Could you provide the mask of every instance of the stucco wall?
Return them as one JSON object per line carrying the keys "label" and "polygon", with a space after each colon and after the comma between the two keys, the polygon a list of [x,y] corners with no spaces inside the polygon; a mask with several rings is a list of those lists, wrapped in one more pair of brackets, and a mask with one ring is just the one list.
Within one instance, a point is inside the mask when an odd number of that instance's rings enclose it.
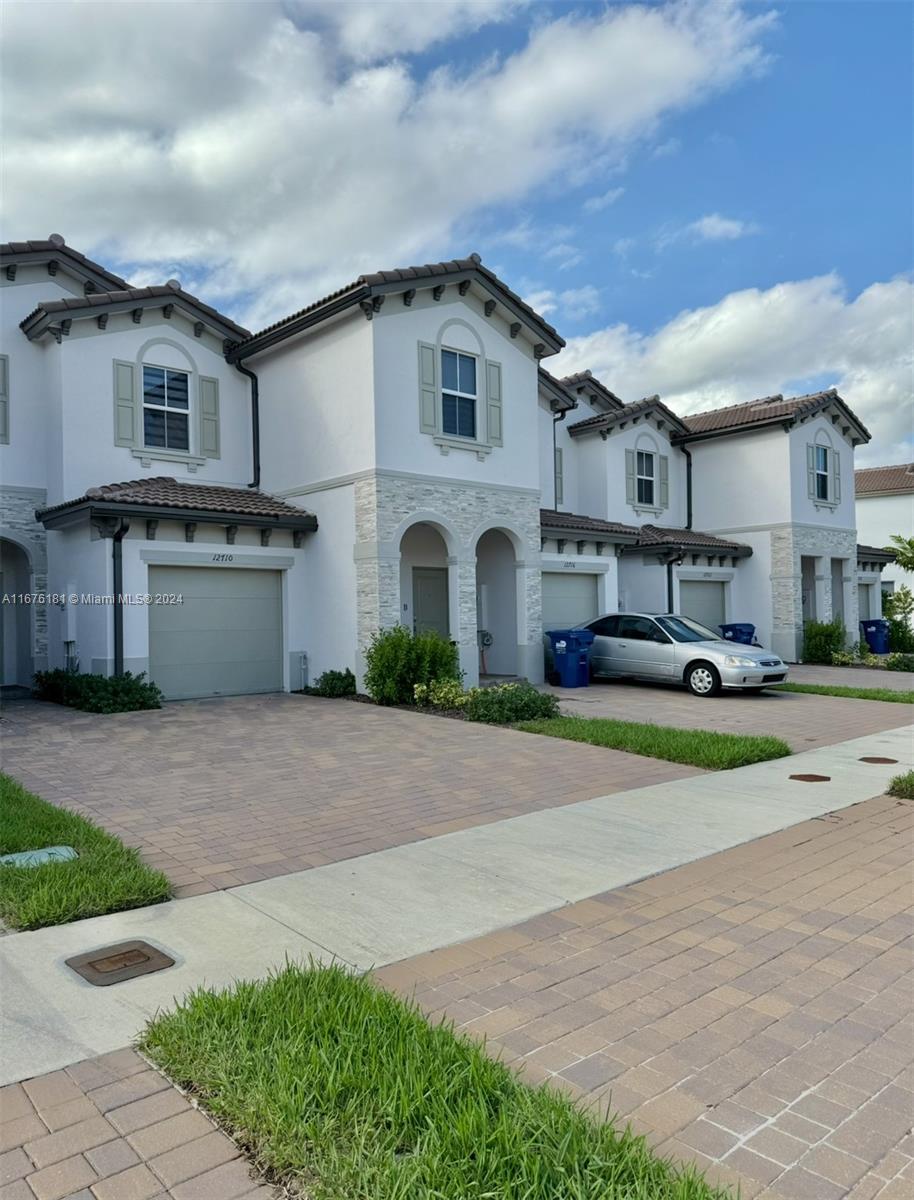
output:
{"label": "stucco wall", "polygon": [[[856,503],[857,538],[860,543],[876,547],[889,546],[891,535],[895,534],[910,538],[914,536],[914,493],[887,496],[857,496]],[[905,584],[910,588],[914,588],[914,574],[904,571],[892,562],[886,566],[882,573],[882,581],[893,583],[895,587]]]}
{"label": "stucco wall", "polygon": [[693,526],[713,534],[747,526],[769,525],[791,520],[790,467],[790,447],[784,432],[779,428],[691,443],[688,447],[693,457]]}

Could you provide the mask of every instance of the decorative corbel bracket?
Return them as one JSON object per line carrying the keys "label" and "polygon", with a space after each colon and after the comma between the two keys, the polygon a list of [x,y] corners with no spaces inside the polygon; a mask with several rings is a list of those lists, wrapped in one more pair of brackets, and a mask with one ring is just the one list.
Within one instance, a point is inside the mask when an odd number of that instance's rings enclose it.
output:
{"label": "decorative corbel bracket", "polygon": [[195,539],[195,535],[197,527],[197,522],[185,522],[185,541],[189,543],[193,543]]}
{"label": "decorative corbel bracket", "polygon": [[235,544],[238,528],[238,524],[229,524],[225,526],[226,544],[231,545]]}

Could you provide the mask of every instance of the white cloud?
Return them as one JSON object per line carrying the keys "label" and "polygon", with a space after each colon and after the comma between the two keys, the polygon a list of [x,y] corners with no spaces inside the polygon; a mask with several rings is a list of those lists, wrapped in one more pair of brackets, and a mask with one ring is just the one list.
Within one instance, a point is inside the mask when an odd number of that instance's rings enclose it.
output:
{"label": "white cloud", "polygon": [[577,320],[597,312],[600,306],[600,294],[597,288],[591,285],[586,285],[579,288],[562,291],[559,295],[559,299],[564,315],[571,320]]}
{"label": "white cloud", "polygon": [[664,117],[744,80],[765,65],[761,42],[773,18],[728,0],[683,0],[662,6],[610,6],[552,19],[537,12],[527,43],[514,53],[421,76],[401,54],[430,45],[441,9],[443,37],[505,15],[504,4],[297,4],[289,10],[278,0],[224,4],[9,3],[4,12],[5,67],[3,84],[6,236],[25,239],[59,231],[76,247],[105,259],[192,278],[208,298],[258,326],[366,270],[467,251],[453,235],[484,211],[492,213],[598,161],[605,172],[638,140],[655,135]]}
{"label": "white cloud", "polygon": [[585,212],[594,213],[602,210],[616,202],[625,193],[625,188],[620,186],[612,188],[601,194],[590,197],[584,201],[583,208]]}
{"label": "white cloud", "polygon": [[542,253],[542,257],[549,261],[554,261],[559,270],[566,270],[581,263],[584,257],[580,249],[575,245],[565,242],[559,242],[545,249]]}
{"label": "white cloud", "polygon": [[589,368],[626,401],[656,392],[678,413],[701,411],[788,390],[793,381],[814,377],[836,387],[874,436],[872,444],[858,453],[861,462],[901,461],[910,456],[914,333],[914,283],[906,277],[875,283],[851,299],[839,277],[834,274],[779,284],[767,290],[749,289],[729,294],[712,307],[684,311],[660,329],[646,334],[620,323],[570,340],[554,368],[563,374]]}
{"label": "white cloud", "polygon": [[657,158],[669,157],[678,153],[681,148],[681,142],[679,138],[672,137],[655,146],[650,157]]}
{"label": "white cloud", "polygon": [[699,240],[705,241],[734,240],[758,232],[758,226],[753,223],[746,222],[736,219],[723,217],[718,212],[700,218],[686,227],[686,232],[693,235]]}

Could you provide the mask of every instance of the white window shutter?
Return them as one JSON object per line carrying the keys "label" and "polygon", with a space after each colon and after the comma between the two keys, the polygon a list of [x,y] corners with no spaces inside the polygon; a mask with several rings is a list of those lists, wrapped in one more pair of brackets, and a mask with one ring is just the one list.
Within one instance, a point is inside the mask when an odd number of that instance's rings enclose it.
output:
{"label": "white window shutter", "polygon": [[837,452],[832,452],[831,456],[832,466],[832,487],[831,500],[836,504],[840,502],[841,498],[840,456]]}
{"label": "white window shutter", "polygon": [[564,502],[563,469],[563,450],[557,447],[555,450],[555,465],[554,469],[555,473],[554,477],[555,481],[555,502],[557,506]]}
{"label": "white window shutter", "polygon": [[669,469],[668,456],[664,455],[659,455],[659,507],[665,509],[669,507]]}
{"label": "white window shutter", "polygon": [[626,449],[625,454],[625,472],[626,502],[630,504],[634,504],[636,499],[635,482],[635,454],[634,450]]}
{"label": "white window shutter", "polygon": [[437,356],[435,346],[420,341],[418,348],[420,421],[420,432],[427,434],[434,434],[438,432]]}
{"label": "white window shutter", "polygon": [[809,498],[814,499],[816,498],[815,448],[813,444],[807,444],[806,450],[807,458],[807,472],[808,494]]}
{"label": "white window shutter", "polygon": [[218,379],[201,376],[199,380],[199,453],[205,457],[220,458],[220,416],[219,383]]}
{"label": "white window shutter", "polygon": [[113,365],[114,377],[114,400],[115,444],[119,446],[137,447],[139,438],[139,425],[136,394],[136,372],[134,364],[130,362],[115,360]]}
{"label": "white window shutter", "polygon": [[9,361],[7,355],[0,355],[0,443],[8,444],[10,440],[9,392]]}
{"label": "white window shutter", "polygon": [[502,371],[501,364],[486,359],[487,438],[490,445],[503,446],[502,380]]}

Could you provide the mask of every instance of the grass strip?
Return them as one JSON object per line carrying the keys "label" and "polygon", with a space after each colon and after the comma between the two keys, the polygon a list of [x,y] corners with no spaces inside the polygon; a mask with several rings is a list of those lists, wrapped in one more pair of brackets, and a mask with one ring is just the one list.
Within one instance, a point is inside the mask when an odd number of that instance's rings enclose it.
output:
{"label": "grass strip", "polygon": [[872,688],[831,685],[805,684],[789,682],[772,686],[771,691],[783,691],[868,700],[874,700],[892,703],[914,704],[914,691],[910,690],[901,691],[884,688]]}
{"label": "grass strip", "polygon": [[165,875],[141,863],[138,852],[76,813],[55,806],[27,791],[11,778],[0,773],[0,853],[4,854],[45,848],[54,845],[69,845],[78,851],[78,859],[30,867],[0,865],[0,919],[17,929],[33,929],[154,903],[170,898],[171,886]]}
{"label": "grass strip", "polygon": [[783,740],[770,736],[744,735],[694,729],[686,729],[603,718],[561,716],[557,718],[517,723],[515,728],[528,732],[546,735],[712,770],[724,770],[790,755],[792,750]]}
{"label": "grass strip", "polygon": [[900,798],[910,800],[914,800],[914,771],[909,771],[894,777],[891,781],[887,790],[888,794]]}
{"label": "grass strip", "polygon": [[242,982],[223,992],[200,990],[185,998],[174,1011],[155,1017],[141,1038],[140,1048],[177,1082],[192,1092],[272,1176],[301,1187],[315,1200],[603,1200],[725,1200],[727,1194],[708,1185],[692,1167],[679,1171],[653,1154],[640,1136],[594,1119],[556,1091],[529,1087],[504,1065],[488,1057],[480,1044],[455,1033],[449,1024],[431,1025],[415,1006],[338,967],[290,965],[261,983]]}

